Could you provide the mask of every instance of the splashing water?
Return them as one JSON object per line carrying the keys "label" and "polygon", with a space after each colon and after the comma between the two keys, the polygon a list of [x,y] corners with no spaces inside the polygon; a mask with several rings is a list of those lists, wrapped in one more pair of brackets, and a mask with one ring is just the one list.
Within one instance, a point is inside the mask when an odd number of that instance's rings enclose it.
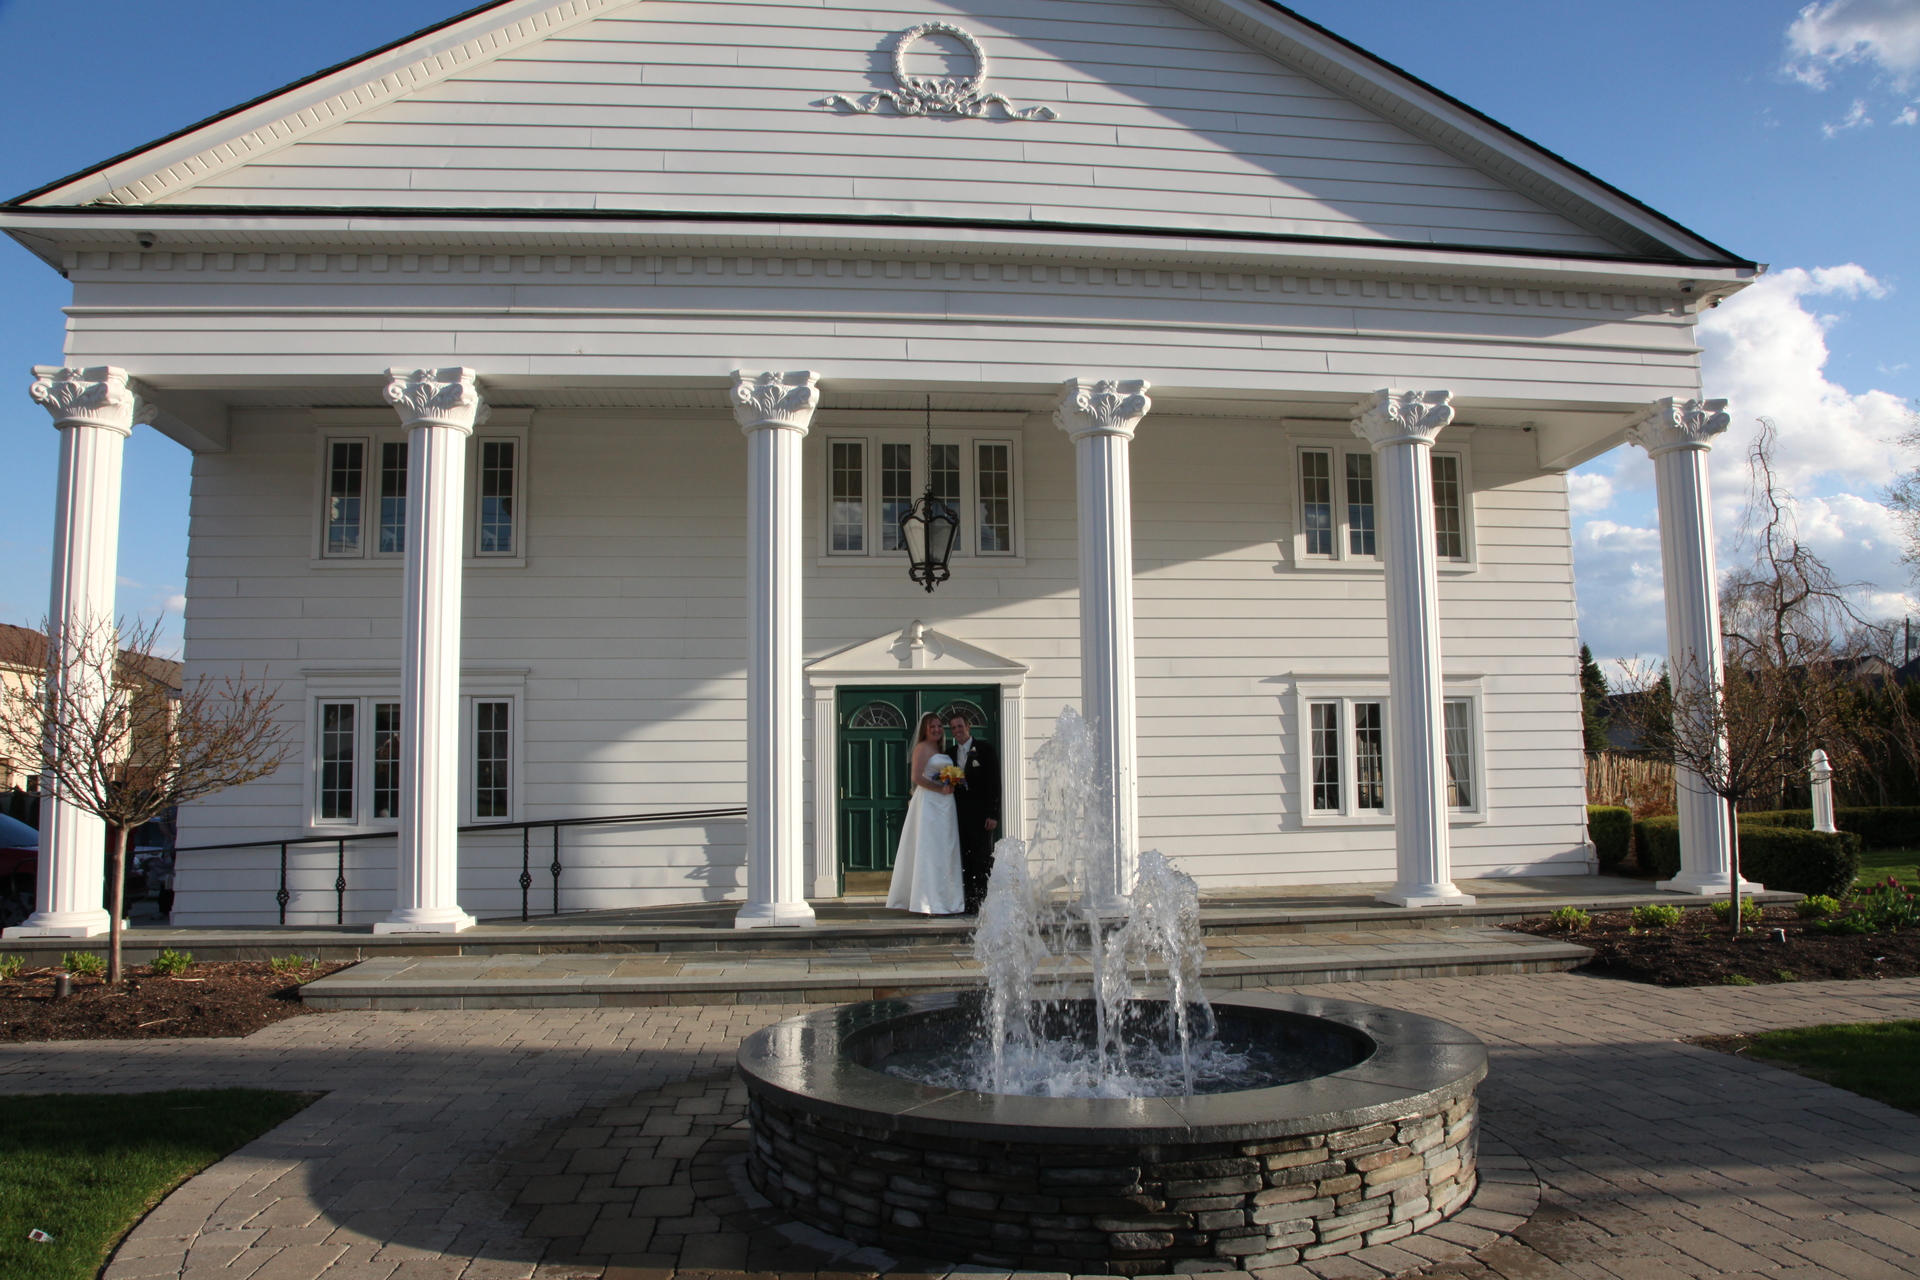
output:
{"label": "splashing water", "polygon": [[[1054,735],[1035,756],[1039,803],[1033,846],[1011,839],[998,842],[988,891],[974,936],[974,952],[986,976],[982,1034],[974,1045],[895,1056],[885,1069],[923,1082],[1000,1093],[1064,1097],[1131,1097],[1177,1095],[1247,1086],[1250,1072],[1263,1075],[1262,1065],[1216,1041],[1213,1014],[1199,983],[1203,952],[1197,884],[1156,851],[1142,852],[1131,893],[1119,893],[1108,806],[1097,782],[1095,742],[1084,719],[1070,707],[1061,713]],[[1140,1001],[1135,976],[1165,978],[1166,1001]]]}

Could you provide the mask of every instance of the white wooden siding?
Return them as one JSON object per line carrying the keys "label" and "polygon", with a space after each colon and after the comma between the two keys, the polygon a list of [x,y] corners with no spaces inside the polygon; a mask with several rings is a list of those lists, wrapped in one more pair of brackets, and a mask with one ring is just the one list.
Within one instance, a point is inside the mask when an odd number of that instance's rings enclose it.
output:
{"label": "white wooden siding", "polygon": [[[827,5],[650,0],[521,47],[334,127],[168,194],[165,203],[268,206],[461,207],[908,215],[1218,229],[1610,253],[1618,246],[1297,72],[1157,0],[997,0]],[[891,88],[892,34],[925,19],[955,20],[983,41],[992,63],[991,90],[1060,112],[1056,122],[965,119],[846,114],[812,105],[827,96]]]}
{"label": "white wooden siding", "polygon": [[[525,818],[738,804],[744,794],[744,441],[726,413],[549,410],[537,414],[530,435],[525,508],[526,567],[467,570],[464,665],[527,670],[521,724]],[[1134,445],[1143,836],[1210,887],[1390,878],[1392,828],[1302,829],[1290,680],[1303,674],[1386,670],[1379,574],[1291,571],[1280,550],[1290,526],[1290,439],[1277,421],[1149,416]],[[1489,821],[1454,829],[1457,874],[1582,869],[1584,822],[1570,555],[1563,481],[1534,469],[1530,435],[1483,427],[1471,441],[1481,567],[1442,581],[1446,669],[1483,677]],[[312,568],[314,422],[300,410],[237,413],[231,453],[196,458],[187,618],[189,675],[245,668],[280,681],[297,708],[302,668],[397,662],[399,572]],[[809,660],[922,619],[940,630],[1029,664],[1027,738],[1036,746],[1063,705],[1078,702],[1077,574],[1071,444],[1039,414],[1023,427],[1027,520],[1024,564],[971,560],[933,596],[870,566],[810,565],[806,571],[806,649]],[[699,900],[736,894],[742,882],[740,826],[718,822],[690,829],[571,832],[564,836],[562,902],[567,909]],[[183,857],[178,920],[205,925],[270,919],[277,854],[272,850]],[[295,767],[186,810],[182,844],[284,836],[302,830],[310,801],[305,768]],[[518,911],[519,838],[463,839],[460,900],[481,916]],[[392,840],[372,842],[350,856],[351,919],[377,919],[390,905]],[[294,919],[332,919],[333,850],[296,853]],[[534,908],[548,904],[544,837],[534,837]],[[823,429],[807,439],[808,492],[816,494]]]}
{"label": "white wooden siding", "polygon": [[1630,405],[1668,394],[1698,394],[1692,317],[1651,297],[1448,283],[1079,265],[754,257],[563,255],[572,269],[562,275],[552,254],[534,274],[520,255],[431,255],[379,255],[307,254],[216,255],[76,253],[68,355],[77,362],[114,362],[150,378],[366,378],[395,363],[472,364],[486,378],[606,379],[724,377],[744,360],[761,367],[816,368],[829,378],[1047,385],[1088,370],[1091,350],[1102,367],[1149,379],[1165,392],[1359,395],[1383,385],[1446,385],[1462,398]]}

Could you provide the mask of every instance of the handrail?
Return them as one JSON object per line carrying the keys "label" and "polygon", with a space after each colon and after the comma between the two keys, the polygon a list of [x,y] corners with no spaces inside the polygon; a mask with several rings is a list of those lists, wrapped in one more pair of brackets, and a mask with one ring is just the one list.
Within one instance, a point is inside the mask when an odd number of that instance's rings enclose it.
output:
{"label": "handrail", "polygon": [[[522,895],[521,921],[530,919],[529,896],[533,879],[530,867],[530,831],[537,828],[553,829],[551,861],[548,868],[552,883],[552,914],[559,915],[559,882],[563,869],[560,859],[560,828],[565,827],[661,822],[683,822],[747,816],[745,806],[697,810],[475,824],[457,827],[458,834],[501,833],[519,830],[522,835],[522,868],[518,880]],[[334,887],[336,898],[336,924],[344,924],[344,900],[347,887],[345,849],[347,841],[397,837],[397,830],[344,833],[334,836],[317,836],[177,847],[174,853],[257,848],[279,848],[279,883],[275,894],[280,925],[285,925],[291,894],[288,883],[288,851],[291,846],[335,845],[337,857]]]}

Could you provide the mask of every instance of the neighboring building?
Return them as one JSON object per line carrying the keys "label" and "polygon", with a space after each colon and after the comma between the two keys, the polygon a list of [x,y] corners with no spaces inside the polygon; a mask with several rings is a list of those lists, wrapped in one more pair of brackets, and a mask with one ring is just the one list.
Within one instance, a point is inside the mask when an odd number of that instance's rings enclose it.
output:
{"label": "neighboring building", "polygon": [[[0,624],[0,685],[9,693],[37,687],[45,668],[46,636],[38,631],[9,624]],[[28,790],[37,789],[39,759],[0,745],[0,791],[17,789]]]}
{"label": "neighboring building", "polygon": [[[1394,901],[1457,901],[1449,878],[1588,870],[1567,469],[1635,437],[1663,458],[1662,489],[1704,503],[1698,452],[1725,420],[1698,406],[1697,315],[1760,270],[1424,84],[1275,5],[1202,0],[777,10],[747,4],[506,0],[43,189],[0,208],[0,225],[74,283],[66,361],[40,393],[71,438],[108,438],[140,411],[194,454],[187,671],[278,680],[304,749],[297,764],[182,813],[182,845],[400,830],[398,909],[393,841],[350,842],[348,919],[435,930],[519,908],[522,835],[461,836],[455,901],[453,825],[743,805],[750,821],[569,832],[562,903],[571,910],[744,896],[744,923],[799,922],[852,873],[885,869],[904,794],[899,763],[917,711],[964,706],[1008,761],[1009,831],[1030,827],[1036,796],[1025,762],[1064,705],[1086,705],[1098,720],[1123,848],[1159,847],[1207,887],[1397,880]],[[272,920],[274,858],[239,849],[180,856],[176,925]],[[961,513],[952,579],[929,596],[908,582],[895,521],[929,487]],[[291,922],[332,920],[335,849],[293,852]],[[1712,589],[1696,525],[1669,562],[1670,590]],[[107,519],[102,496],[62,499],[75,524]]]}

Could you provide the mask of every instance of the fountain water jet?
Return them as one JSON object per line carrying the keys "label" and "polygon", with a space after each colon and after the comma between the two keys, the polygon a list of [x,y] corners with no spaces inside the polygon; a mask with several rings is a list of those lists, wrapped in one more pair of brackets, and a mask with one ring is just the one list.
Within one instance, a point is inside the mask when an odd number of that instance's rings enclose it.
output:
{"label": "fountain water jet", "polygon": [[[1484,1047],[1460,1028],[1399,1011],[1310,997],[1238,992],[1208,998],[1201,989],[1203,938],[1196,883],[1157,853],[1142,853],[1130,893],[1115,882],[1119,860],[1105,834],[1087,727],[1070,709],[1035,760],[1041,792],[1033,846],[1002,840],[974,941],[985,988],[855,1004],[791,1018],[744,1040],[737,1060],[750,1095],[749,1175],[760,1191],[803,1222],[860,1243],[997,1267],[1124,1275],[1279,1266],[1381,1244],[1435,1224],[1464,1205],[1475,1187],[1476,1086],[1487,1070]],[[1165,983],[1165,998],[1142,998],[1136,979]]]}

